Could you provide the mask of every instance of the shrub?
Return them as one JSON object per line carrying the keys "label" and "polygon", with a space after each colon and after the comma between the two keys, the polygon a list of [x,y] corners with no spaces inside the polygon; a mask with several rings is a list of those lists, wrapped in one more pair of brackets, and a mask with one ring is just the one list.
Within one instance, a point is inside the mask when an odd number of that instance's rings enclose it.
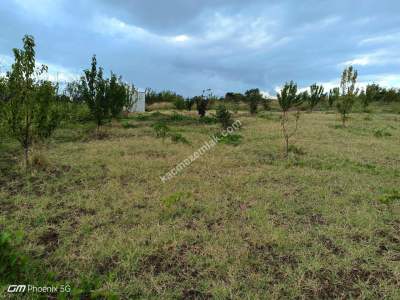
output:
{"label": "shrub", "polygon": [[22,243],[22,235],[18,234],[14,236],[6,232],[0,232],[0,282],[4,283],[8,283],[18,281],[21,277],[27,270],[27,258],[17,250],[18,245]]}
{"label": "shrub", "polygon": [[192,98],[188,98],[190,99],[186,99],[185,104],[185,108],[189,111],[191,111],[193,106],[195,102],[196,101]]}
{"label": "shrub", "polygon": [[260,89],[252,89],[245,92],[246,100],[249,104],[249,109],[251,114],[256,114],[257,112],[258,106],[259,102],[260,104],[264,99],[259,90]]}
{"label": "shrub", "polygon": [[384,194],[380,199],[379,197],[379,201],[385,204],[391,204],[396,201],[400,201],[400,191],[398,190],[393,190],[388,193]]}
{"label": "shrub", "polygon": [[388,137],[393,135],[386,129],[380,128],[382,129],[375,129],[374,132],[374,136],[377,137]]}
{"label": "shrub", "polygon": [[200,123],[209,124],[214,124],[218,123],[218,120],[214,117],[209,116],[205,116],[199,120]]}
{"label": "shrub", "polygon": [[186,104],[185,100],[181,97],[176,97],[176,98],[173,103],[174,103],[175,108],[179,110],[184,110],[186,108]]}
{"label": "shrub", "polygon": [[182,134],[178,133],[171,133],[170,136],[172,142],[177,143],[189,144],[189,142]]}
{"label": "shrub", "polygon": [[232,118],[232,114],[229,111],[224,104],[219,104],[216,111],[216,117],[223,129],[226,129],[231,126],[233,122]]}
{"label": "shrub", "polygon": [[219,142],[223,144],[226,144],[236,146],[240,144],[242,140],[242,136],[239,134],[229,134],[225,136],[221,135],[222,134],[217,134],[217,135],[219,138]]}
{"label": "shrub", "polygon": [[152,126],[156,134],[157,139],[158,138],[162,138],[164,140],[167,135],[170,131],[169,127],[164,123],[163,122],[159,122],[152,125]]}

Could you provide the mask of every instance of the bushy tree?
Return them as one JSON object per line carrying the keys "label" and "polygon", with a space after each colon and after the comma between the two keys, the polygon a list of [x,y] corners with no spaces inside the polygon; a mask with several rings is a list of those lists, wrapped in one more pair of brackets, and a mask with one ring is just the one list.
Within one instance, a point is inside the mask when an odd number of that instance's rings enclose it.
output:
{"label": "bushy tree", "polygon": [[186,104],[184,98],[181,96],[177,97],[176,97],[173,103],[176,109],[180,110],[184,110],[186,108]]}
{"label": "bushy tree", "polygon": [[360,91],[359,98],[364,111],[366,111],[368,107],[372,102],[379,101],[380,98],[382,93],[381,88],[376,84],[368,84],[364,92],[364,90]]}
{"label": "bushy tree", "polygon": [[337,86],[329,91],[328,102],[329,107],[333,108],[332,107],[334,103],[335,104],[339,98],[340,96],[340,90]]}
{"label": "bushy tree", "polygon": [[191,111],[194,104],[196,102],[194,98],[189,98],[185,100],[185,107],[187,111]]}
{"label": "bushy tree", "polygon": [[351,111],[359,91],[356,87],[357,78],[359,73],[351,66],[350,66],[344,70],[342,74],[341,82],[340,86],[341,94],[336,104],[337,109],[341,116],[343,126],[346,126],[346,122]]}
{"label": "bushy tree", "polygon": [[217,119],[220,123],[223,129],[226,129],[231,126],[233,122],[232,117],[232,115],[223,103],[222,105],[222,103],[218,105],[216,111],[216,117]]}
{"label": "bushy tree", "polygon": [[[289,81],[291,82],[286,83],[281,90],[277,95],[278,101],[282,111],[281,120],[281,126],[284,139],[285,143],[285,156],[288,157],[289,151],[289,142],[290,138],[294,136],[298,129],[298,122],[300,117],[300,113],[298,107],[302,103],[302,99],[301,95],[297,93],[297,85],[293,81]],[[289,111],[294,108],[296,109],[295,116],[295,124],[294,128],[291,132],[288,126],[289,126]]]}
{"label": "bushy tree", "polygon": [[261,104],[264,99],[259,89],[250,89],[245,92],[246,101],[249,103],[249,109],[251,114],[255,114],[257,113],[258,105],[260,102]]}
{"label": "bushy tree", "polygon": [[123,110],[126,105],[126,92],[127,92],[125,84],[122,81],[122,79],[120,76],[119,79],[115,73],[111,72],[111,75],[106,87],[106,96],[107,100],[106,100],[109,104],[110,112],[112,117],[116,118],[120,116]]}
{"label": "bushy tree", "polygon": [[35,51],[35,42],[32,36],[26,35],[23,39],[23,49],[13,49],[14,55],[14,62],[9,73],[7,75],[7,89],[9,92],[9,98],[5,106],[4,115],[8,133],[19,141],[24,150],[25,162],[26,167],[28,170],[28,160],[29,150],[33,142],[37,139],[43,139],[49,137],[52,132],[58,124],[58,115],[55,102],[56,88],[51,82],[39,80],[40,76],[47,72],[47,67],[43,65],[40,67],[36,68]]}
{"label": "bushy tree", "polygon": [[107,90],[107,83],[103,76],[103,68],[97,68],[97,62],[95,54],[92,59],[91,69],[84,70],[84,76],[81,77],[82,93],[83,99],[87,104],[91,112],[92,116],[96,122],[97,128],[97,132],[100,128],[104,123],[104,122],[109,116],[109,104],[108,99],[106,94]]}
{"label": "bushy tree", "polygon": [[316,84],[311,85],[310,88],[310,95],[307,100],[308,100],[310,111],[313,111],[316,106],[325,99],[326,95],[324,92],[324,88],[322,85],[320,86],[315,83]]}
{"label": "bushy tree", "polygon": [[210,101],[213,97],[211,90],[212,89],[206,89],[208,90],[203,90],[203,92],[201,96],[196,96],[195,99],[198,113],[201,118],[205,116]]}

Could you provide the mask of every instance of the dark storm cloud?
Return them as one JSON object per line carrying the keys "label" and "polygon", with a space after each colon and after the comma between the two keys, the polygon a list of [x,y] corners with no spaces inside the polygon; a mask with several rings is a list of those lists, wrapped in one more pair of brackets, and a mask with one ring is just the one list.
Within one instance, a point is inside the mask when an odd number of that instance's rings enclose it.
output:
{"label": "dark storm cloud", "polygon": [[350,1],[302,0],[271,1],[207,0],[197,1],[181,0],[161,1],[151,0],[115,1],[19,0],[3,0],[0,5],[0,59],[4,65],[11,54],[11,48],[20,46],[22,37],[25,33],[34,34],[38,45],[37,51],[39,60],[49,64],[52,71],[67,79],[87,66],[93,53],[97,54],[100,62],[106,69],[118,72],[141,88],[172,89],[187,95],[199,94],[203,88],[212,88],[218,95],[228,91],[240,91],[254,87],[273,93],[275,88],[288,80],[296,80],[302,87],[318,81],[328,86],[334,85],[343,66],[352,63],[359,69],[362,81],[376,81],[384,84],[400,86],[400,20],[397,16],[400,6],[396,0],[373,1],[369,0]]}

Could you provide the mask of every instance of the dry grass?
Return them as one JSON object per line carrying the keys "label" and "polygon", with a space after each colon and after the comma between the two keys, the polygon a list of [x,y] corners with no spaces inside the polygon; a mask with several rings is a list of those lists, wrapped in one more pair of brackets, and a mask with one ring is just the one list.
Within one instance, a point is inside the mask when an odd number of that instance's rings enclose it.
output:
{"label": "dry grass", "polygon": [[[244,125],[240,132],[243,138],[239,146],[220,144],[165,185],[158,178],[193,152],[212,134],[218,132],[218,125],[198,123],[195,118],[167,123],[173,130],[185,136],[192,144],[186,145],[156,139],[151,124],[161,116],[138,119],[134,116],[125,121],[132,125],[125,128],[116,122],[109,126],[103,139],[99,140],[89,136],[89,128],[82,126],[62,129],[57,132],[51,144],[39,153],[46,156],[46,167],[33,173],[28,184],[11,165],[3,167],[0,194],[1,204],[0,227],[12,231],[23,230],[26,235],[24,249],[42,262],[47,270],[55,273],[60,282],[70,282],[74,288],[81,287],[84,280],[93,281],[93,290],[105,290],[123,299],[144,298],[226,299],[285,298],[400,298],[400,198],[385,204],[381,200],[400,188],[400,115],[376,114],[366,119],[366,114],[353,114],[348,128],[339,128],[335,114],[317,113],[303,113],[300,124],[301,128],[295,140],[296,149],[287,160],[282,157],[283,147],[278,114],[266,112],[256,118],[242,112],[238,116]],[[3,161],[17,158],[8,156],[15,146],[10,144],[2,153]],[[391,135],[378,138],[374,133],[377,128],[385,128]]]}

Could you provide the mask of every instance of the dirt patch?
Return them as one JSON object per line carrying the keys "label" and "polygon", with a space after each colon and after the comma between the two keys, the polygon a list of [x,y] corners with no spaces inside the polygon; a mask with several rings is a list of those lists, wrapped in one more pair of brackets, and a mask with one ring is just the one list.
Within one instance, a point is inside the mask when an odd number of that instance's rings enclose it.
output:
{"label": "dirt patch", "polygon": [[58,248],[59,244],[59,235],[56,230],[52,229],[49,229],[49,230],[40,236],[38,240],[38,243],[45,246],[45,251],[44,256],[47,256],[53,252]]}
{"label": "dirt patch", "polygon": [[209,293],[204,293],[200,291],[192,289],[188,289],[190,290],[184,290],[182,294],[178,299],[185,299],[189,300],[196,299],[211,299],[213,298],[211,294]]}
{"label": "dirt patch", "polygon": [[254,271],[258,273],[269,273],[273,279],[273,283],[280,282],[286,278],[284,273],[286,268],[294,269],[297,268],[299,262],[297,257],[290,253],[282,253],[278,252],[277,246],[272,244],[253,244],[252,242],[248,242],[248,255],[249,265],[251,269],[250,271]]}
{"label": "dirt patch", "polygon": [[317,213],[316,214],[312,214],[309,218],[309,223],[312,225],[326,225],[327,223],[327,222],[323,216],[321,214]]}
{"label": "dirt patch", "polygon": [[137,273],[138,276],[148,273],[152,274],[154,277],[164,273],[169,274],[175,277],[175,285],[185,281],[195,283],[199,277],[199,271],[196,266],[192,264],[188,258],[189,254],[197,255],[201,255],[202,251],[202,247],[196,244],[183,244],[177,247],[171,246],[167,248],[161,248],[149,255],[142,258]]}
{"label": "dirt patch", "polygon": [[325,247],[327,249],[333,253],[333,254],[338,255],[343,255],[345,251],[338,246],[329,238],[325,236],[320,236],[319,240],[321,241],[321,242]]}
{"label": "dirt patch", "polygon": [[[353,267],[347,270],[339,270],[336,274],[334,271],[323,268],[316,271],[306,271],[304,278],[307,281],[315,282],[312,284],[306,284],[302,281],[302,290],[309,299],[338,299],[359,298],[361,295],[361,289],[357,285],[361,282],[368,285],[372,290],[376,290],[383,281],[394,281],[394,275],[389,271],[381,269],[374,270],[372,271],[365,269],[359,265],[354,265]],[[378,290],[374,296],[378,298],[382,296]]]}
{"label": "dirt patch", "polygon": [[96,262],[96,267],[97,273],[101,275],[105,275],[109,273],[118,265],[119,261],[119,257],[117,255],[113,255],[111,256],[105,257],[102,259]]}

